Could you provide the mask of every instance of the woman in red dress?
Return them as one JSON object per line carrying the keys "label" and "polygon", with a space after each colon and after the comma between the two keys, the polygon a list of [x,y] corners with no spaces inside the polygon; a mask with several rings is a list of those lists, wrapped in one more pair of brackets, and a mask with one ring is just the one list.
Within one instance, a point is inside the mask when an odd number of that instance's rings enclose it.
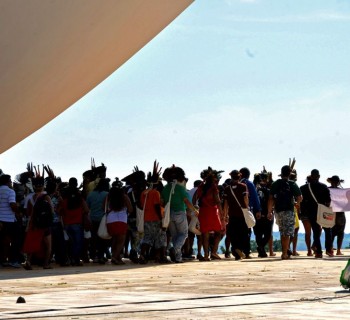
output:
{"label": "woman in red dress", "polygon": [[[219,193],[218,184],[221,177],[220,173],[224,171],[215,171],[210,167],[207,169],[202,171],[201,176],[203,183],[198,188],[193,198],[193,203],[198,202],[199,208],[199,214],[200,230],[202,234],[202,241],[204,252],[204,261],[209,261],[210,259],[221,259],[217,252],[220,240],[221,240],[221,232],[224,228],[225,224],[223,218],[223,214]],[[211,249],[211,255],[209,259],[209,237],[211,232],[214,232],[214,243]]]}

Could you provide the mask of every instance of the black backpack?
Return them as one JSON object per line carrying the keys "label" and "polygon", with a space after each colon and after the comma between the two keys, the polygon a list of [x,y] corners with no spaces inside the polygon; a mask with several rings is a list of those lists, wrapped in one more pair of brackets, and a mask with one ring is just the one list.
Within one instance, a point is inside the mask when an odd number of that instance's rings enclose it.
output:
{"label": "black backpack", "polygon": [[45,201],[45,195],[41,195],[43,196],[38,196],[38,197],[35,202],[33,209],[33,223],[35,227],[40,228],[47,228],[52,226],[53,220],[53,215],[52,208],[50,204],[46,199]]}
{"label": "black backpack", "polygon": [[283,211],[290,210],[292,203],[293,198],[293,194],[291,186],[289,181],[282,179],[281,180],[278,192],[274,195],[275,201],[275,211],[278,212]]}

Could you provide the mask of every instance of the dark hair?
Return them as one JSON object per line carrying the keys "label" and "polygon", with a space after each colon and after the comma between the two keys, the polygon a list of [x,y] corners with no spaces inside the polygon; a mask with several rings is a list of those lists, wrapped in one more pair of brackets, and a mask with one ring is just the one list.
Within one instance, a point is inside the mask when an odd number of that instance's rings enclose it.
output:
{"label": "dark hair", "polygon": [[36,178],[32,178],[32,185],[35,187],[43,187],[45,183],[45,182],[43,177],[34,177]]}
{"label": "dark hair", "polygon": [[292,171],[292,170],[289,165],[286,165],[282,167],[281,170],[281,177],[289,177],[289,176]]}
{"label": "dark hair", "polygon": [[83,198],[78,188],[77,187],[77,179],[75,178],[71,178],[70,177],[68,186],[62,189],[61,194],[63,198],[67,199],[67,207],[69,210],[73,210],[78,208],[81,206]]}
{"label": "dark hair", "polygon": [[5,175],[1,175],[0,178],[0,185],[7,185],[11,179],[11,176],[9,175],[3,174]]}
{"label": "dark hair", "polygon": [[202,182],[201,180],[198,180],[194,181],[194,187],[198,187]]}
{"label": "dark hair", "polygon": [[101,178],[94,190],[95,191],[99,192],[99,193],[103,191],[107,191],[108,193],[109,189],[109,185],[110,179],[102,178]]}
{"label": "dark hair", "polygon": [[46,188],[45,188],[48,194],[52,194],[56,191],[57,187],[57,183],[54,180],[50,179],[49,179],[46,184]]}
{"label": "dark hair", "polygon": [[22,184],[26,184],[29,180],[31,178],[34,176],[34,173],[30,171],[27,171],[20,174],[19,182]]}
{"label": "dark hair", "polygon": [[121,188],[116,187],[112,187],[109,192],[108,198],[109,200],[109,208],[115,211],[119,211],[125,207],[125,194],[123,189]]}
{"label": "dark hair", "polygon": [[172,182],[174,180],[178,180],[176,181],[183,182],[185,179],[187,182],[187,178],[185,177],[185,173],[183,169],[174,165],[173,166],[165,169],[162,176],[164,180],[168,182]]}
{"label": "dark hair", "polygon": [[75,189],[78,185],[78,182],[76,178],[74,177],[72,177],[70,178],[68,183],[70,187],[75,187]]}
{"label": "dark hair", "polygon": [[230,172],[231,180],[230,182],[232,182],[232,180],[238,180],[240,179],[242,175],[241,172],[240,172],[237,170],[233,170]]}
{"label": "dark hair", "polygon": [[241,168],[239,172],[242,174],[242,178],[247,178],[247,180],[250,176],[250,170],[248,168],[244,167],[242,168]]}

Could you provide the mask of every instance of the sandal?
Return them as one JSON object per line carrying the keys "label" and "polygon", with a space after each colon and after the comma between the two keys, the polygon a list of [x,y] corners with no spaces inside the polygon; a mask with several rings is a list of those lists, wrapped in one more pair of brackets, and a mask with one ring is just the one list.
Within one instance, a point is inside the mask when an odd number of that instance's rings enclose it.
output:
{"label": "sandal", "polygon": [[30,263],[28,262],[26,262],[23,264],[23,268],[26,270],[32,270],[33,269]]}
{"label": "sandal", "polygon": [[211,253],[211,260],[221,260],[221,257],[216,253]]}
{"label": "sandal", "polygon": [[148,262],[145,258],[144,256],[140,255],[138,260],[139,264],[147,264]]}
{"label": "sandal", "polygon": [[246,255],[239,249],[235,249],[236,254],[242,259],[246,258]]}
{"label": "sandal", "polygon": [[120,259],[121,260],[119,260],[112,258],[111,261],[112,264],[117,265],[125,265],[125,262]]}
{"label": "sandal", "polygon": [[160,264],[168,264],[173,262],[169,260],[168,260],[165,256],[164,258],[160,258],[159,261]]}
{"label": "sandal", "polygon": [[204,261],[204,257],[200,254],[199,255],[198,253],[197,258],[199,261]]}

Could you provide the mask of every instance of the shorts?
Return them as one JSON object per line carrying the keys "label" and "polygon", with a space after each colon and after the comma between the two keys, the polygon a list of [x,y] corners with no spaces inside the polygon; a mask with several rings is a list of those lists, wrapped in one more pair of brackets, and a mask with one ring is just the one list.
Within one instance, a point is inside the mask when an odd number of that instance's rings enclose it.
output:
{"label": "shorts", "polygon": [[279,211],[281,212],[276,212],[276,222],[279,227],[279,231],[282,237],[283,236],[292,236],[294,235],[295,223],[295,216],[293,211]]}
{"label": "shorts", "polygon": [[119,235],[126,235],[128,226],[127,225],[126,223],[122,222],[111,222],[113,223],[108,223],[107,226],[108,233],[112,236]]}

